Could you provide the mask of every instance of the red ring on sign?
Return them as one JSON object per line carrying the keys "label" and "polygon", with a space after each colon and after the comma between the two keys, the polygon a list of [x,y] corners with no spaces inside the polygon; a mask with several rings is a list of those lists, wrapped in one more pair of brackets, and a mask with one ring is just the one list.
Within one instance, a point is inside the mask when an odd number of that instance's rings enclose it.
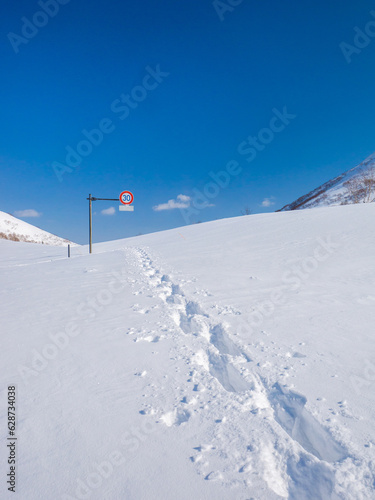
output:
{"label": "red ring on sign", "polygon": [[[120,194],[119,198],[120,202],[125,205],[129,205],[134,201],[134,197],[132,193],[129,191],[124,191]],[[125,202],[122,200],[122,196],[125,194],[129,194],[131,198],[131,201],[127,202]]]}

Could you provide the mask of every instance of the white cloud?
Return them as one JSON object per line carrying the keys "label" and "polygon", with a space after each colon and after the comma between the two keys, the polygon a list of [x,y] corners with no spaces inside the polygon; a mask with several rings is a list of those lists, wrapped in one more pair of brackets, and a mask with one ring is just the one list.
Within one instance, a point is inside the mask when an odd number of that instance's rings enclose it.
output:
{"label": "white cloud", "polygon": [[18,217],[24,218],[33,217],[39,217],[43,214],[33,209],[27,209],[25,210],[15,211],[15,216]]}
{"label": "white cloud", "polygon": [[153,207],[154,212],[155,211],[160,211],[167,210],[180,209],[189,208],[191,200],[189,196],[181,194],[179,194],[176,200],[171,199],[166,203],[160,204]]}
{"label": "white cloud", "polygon": [[262,201],[261,206],[264,207],[269,207],[275,204],[275,202],[273,201],[275,198],[271,196],[270,198],[266,198]]}
{"label": "white cloud", "polygon": [[181,194],[177,196],[177,199],[183,202],[188,202],[192,199],[190,197],[186,195]]}
{"label": "white cloud", "polygon": [[110,208],[105,209],[101,211],[101,214],[104,215],[114,215],[116,211],[114,207],[110,207]]}

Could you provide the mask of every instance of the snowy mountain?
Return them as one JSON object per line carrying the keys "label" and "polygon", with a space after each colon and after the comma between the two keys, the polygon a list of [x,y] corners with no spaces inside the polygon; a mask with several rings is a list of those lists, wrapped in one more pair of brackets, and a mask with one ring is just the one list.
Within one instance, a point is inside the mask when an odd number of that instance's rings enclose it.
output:
{"label": "snowy mountain", "polygon": [[54,246],[66,246],[69,244],[75,245],[68,240],[64,239],[38,228],[11,215],[4,212],[0,211],[0,239],[5,239],[14,241],[18,241],[36,243],[41,243]]}
{"label": "snowy mountain", "polygon": [[327,182],[293,202],[285,206],[277,211],[285,211],[326,206],[343,205],[356,203],[371,202],[375,200],[375,153],[358,165],[335,178]]}
{"label": "snowy mountain", "polygon": [[[64,248],[0,241],[0,312],[1,322],[0,381],[2,405],[6,408],[8,386],[16,386],[16,499],[101,500],[234,500],[373,500],[375,480],[375,371],[374,308],[375,304],[374,231],[375,204],[355,205],[238,217],[95,245],[90,255],[85,247],[75,247],[69,260]],[[1,499],[15,498],[7,486],[9,440],[6,409],[0,420],[0,465],[4,474],[0,492]]]}

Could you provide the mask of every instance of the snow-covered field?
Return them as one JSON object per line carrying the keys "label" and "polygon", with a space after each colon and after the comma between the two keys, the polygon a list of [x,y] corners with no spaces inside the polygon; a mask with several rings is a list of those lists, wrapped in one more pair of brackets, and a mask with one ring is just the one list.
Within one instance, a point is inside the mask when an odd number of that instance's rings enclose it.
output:
{"label": "snow-covered field", "polygon": [[[375,203],[232,218],[94,246],[94,254],[88,256],[86,247],[75,247],[69,260],[64,249],[0,240],[1,312],[1,436],[2,498],[39,499],[158,500],[223,499],[375,499],[375,359],[374,320],[375,302],[374,231]],[[9,384],[17,386],[17,482],[15,495],[7,491],[6,478],[8,467],[6,397]]]}

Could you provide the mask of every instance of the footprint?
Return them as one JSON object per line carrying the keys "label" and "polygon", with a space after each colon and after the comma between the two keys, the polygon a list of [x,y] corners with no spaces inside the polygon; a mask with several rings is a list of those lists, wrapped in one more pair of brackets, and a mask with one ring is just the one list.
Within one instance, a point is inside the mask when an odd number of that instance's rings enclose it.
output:
{"label": "footprint", "polygon": [[191,315],[201,315],[207,317],[208,317],[208,315],[204,313],[204,312],[198,303],[192,301],[188,301],[186,304],[186,313],[188,316]]}
{"label": "footprint", "polygon": [[192,334],[196,336],[200,335],[209,340],[210,336],[209,329],[207,323],[203,317],[199,315],[188,316],[183,313],[180,313],[180,327],[185,334]]}
{"label": "footprint", "polygon": [[249,462],[245,464],[239,469],[239,473],[246,473],[251,471],[252,470],[252,466],[250,462]]}
{"label": "footprint", "polygon": [[223,478],[222,474],[218,471],[213,471],[206,475],[207,476],[203,479],[213,481],[224,479]]}
{"label": "footprint", "polygon": [[247,361],[251,361],[246,354],[242,353],[240,349],[235,345],[226,332],[224,326],[221,324],[214,326],[210,331],[211,336],[210,340],[212,344],[216,347],[221,354],[228,354],[232,356],[244,356]]}
{"label": "footprint", "polygon": [[195,384],[193,388],[193,392],[205,392],[206,390],[206,388],[200,383],[196,383],[198,384]]}
{"label": "footprint", "polygon": [[297,393],[283,389],[277,382],[270,394],[270,401],[275,413],[275,419],[284,430],[308,452],[312,454],[319,459],[332,463],[342,460],[347,457],[346,451],[340,444],[335,441],[327,430],[304,408],[307,401],[305,397]]}
{"label": "footprint", "polygon": [[253,388],[253,385],[246,381],[236,369],[221,356],[213,355],[215,354],[209,353],[209,359],[210,365],[209,370],[212,376],[214,376],[223,387],[226,391],[230,392],[241,393]]}

